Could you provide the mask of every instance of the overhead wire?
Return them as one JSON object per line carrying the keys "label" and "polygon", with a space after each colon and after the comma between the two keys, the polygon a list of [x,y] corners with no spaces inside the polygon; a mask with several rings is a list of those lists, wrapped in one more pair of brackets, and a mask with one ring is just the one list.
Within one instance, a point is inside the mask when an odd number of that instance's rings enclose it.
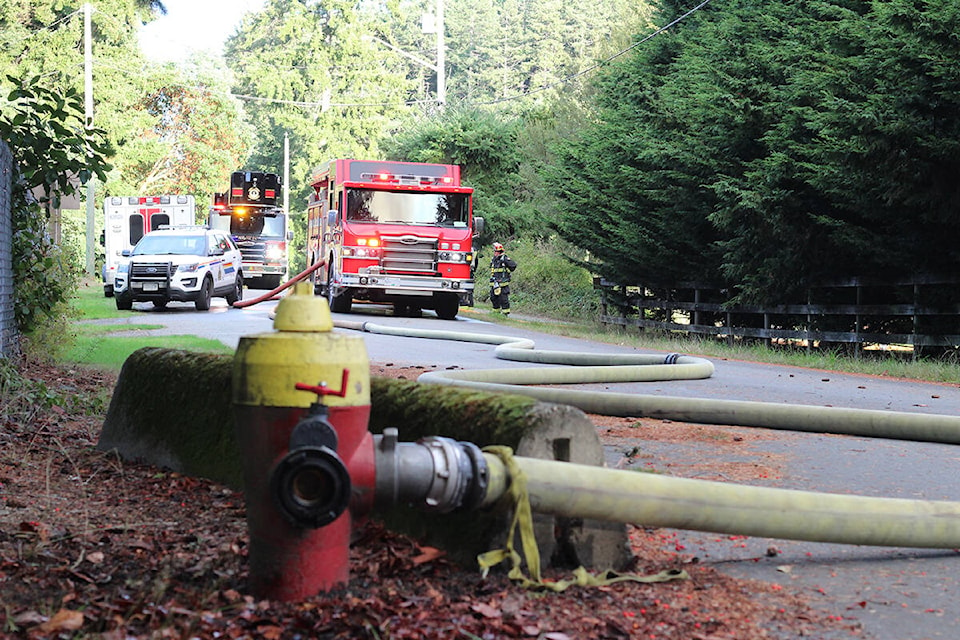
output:
{"label": "overhead wire", "polygon": [[543,92],[558,86],[566,84],[595,70],[624,55],[630,51],[658,36],[702,9],[713,0],[703,0],[700,4],[689,10],[669,23],[657,29],[645,37],[632,44],[628,47],[576,73],[544,86],[510,96],[491,101],[476,103],[485,106],[507,102]]}
{"label": "overhead wire", "polygon": [[14,44],[19,45],[45,32],[54,30],[59,25],[64,22],[81,13],[83,9],[78,9],[62,17],[50,24],[39,28],[29,33],[29,34],[13,43],[5,43],[8,48]]}
{"label": "overhead wire", "polygon": [[[610,56],[578,72],[537,88],[494,100],[474,103],[483,106],[499,104],[528,97],[571,82],[596,70],[667,31],[707,6],[713,0],[703,0],[699,4],[638,41]],[[436,103],[435,99],[428,99],[382,102],[361,102],[306,101],[271,98],[246,94],[240,94],[227,90],[222,93],[239,100],[308,108],[356,108],[369,107],[412,106]],[[145,66],[137,70],[126,69],[95,59],[98,65],[128,74],[143,73]],[[28,36],[32,37],[44,30],[50,29],[80,13],[79,9]],[[183,84],[182,86],[216,93],[211,87],[194,86]]]}

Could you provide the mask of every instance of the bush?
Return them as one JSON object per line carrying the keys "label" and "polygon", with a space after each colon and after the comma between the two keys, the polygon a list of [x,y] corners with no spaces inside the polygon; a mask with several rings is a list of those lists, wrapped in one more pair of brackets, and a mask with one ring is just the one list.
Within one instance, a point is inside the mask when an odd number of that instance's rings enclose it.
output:
{"label": "bush", "polygon": [[[106,142],[104,130],[86,127],[82,96],[74,89],[63,90],[53,78],[34,77],[25,80],[7,76],[16,87],[0,105],[0,138],[8,142],[14,158],[15,168],[12,182],[11,207],[13,234],[12,248],[15,289],[15,314],[18,327],[22,333],[39,332],[45,322],[59,322],[69,292],[75,288],[77,275],[65,253],[53,243],[47,231],[50,211],[60,206],[60,196],[75,194],[77,187],[71,180],[74,175],[82,184],[95,175],[104,181],[110,166],[105,160],[111,149]],[[38,187],[47,195],[37,203],[32,195]]]}
{"label": "bush", "polygon": [[[513,310],[560,319],[579,320],[594,320],[599,313],[600,294],[593,289],[591,273],[578,264],[586,261],[586,256],[582,256],[571,246],[560,240],[554,238],[540,241],[521,240],[505,242],[506,254],[518,262],[518,267],[511,277],[511,306]],[[481,255],[476,277],[477,287],[477,301],[489,302],[489,265],[493,250],[486,248]]]}

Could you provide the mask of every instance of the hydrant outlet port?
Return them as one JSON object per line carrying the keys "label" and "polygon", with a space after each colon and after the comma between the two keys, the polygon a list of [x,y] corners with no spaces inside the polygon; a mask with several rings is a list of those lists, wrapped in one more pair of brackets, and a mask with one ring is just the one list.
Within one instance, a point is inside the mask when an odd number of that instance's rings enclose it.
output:
{"label": "hydrant outlet port", "polygon": [[302,447],[291,451],[279,461],[270,476],[271,494],[278,509],[293,526],[307,528],[320,528],[336,520],[349,506],[351,491],[350,474],[336,452],[325,446],[315,447]]}

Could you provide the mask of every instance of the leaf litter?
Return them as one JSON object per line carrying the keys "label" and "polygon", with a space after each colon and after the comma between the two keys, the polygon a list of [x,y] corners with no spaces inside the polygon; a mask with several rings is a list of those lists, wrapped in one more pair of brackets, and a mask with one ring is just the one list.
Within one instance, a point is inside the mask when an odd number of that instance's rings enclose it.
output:
{"label": "leaf litter", "polygon": [[[77,408],[33,414],[23,423],[3,417],[0,437],[0,636],[14,638],[100,638],[107,640],[138,638],[506,639],[511,638],[606,640],[629,638],[703,640],[817,637],[855,629],[810,607],[803,599],[763,583],[733,579],[665,547],[668,534],[652,528],[630,527],[635,572],[648,573],[684,568],[690,579],[658,584],[621,583],[599,588],[573,588],[558,594],[523,590],[495,571],[483,579],[477,568],[453,565],[441,550],[424,546],[369,519],[357,527],[351,548],[351,580],[345,587],[297,603],[255,599],[246,589],[248,542],[243,495],[222,485],[156,467],[124,461],[95,449],[103,415],[85,415]],[[81,396],[114,386],[112,374],[84,370],[83,375],[39,363],[24,363],[22,375]],[[372,375],[409,376],[406,368],[373,366]],[[545,569],[545,579],[564,580],[568,571]]]}

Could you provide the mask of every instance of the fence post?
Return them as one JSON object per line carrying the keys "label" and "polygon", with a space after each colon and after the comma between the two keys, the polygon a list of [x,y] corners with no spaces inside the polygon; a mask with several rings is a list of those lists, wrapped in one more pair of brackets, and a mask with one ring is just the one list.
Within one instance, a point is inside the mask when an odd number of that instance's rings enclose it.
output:
{"label": "fence post", "polygon": [[12,267],[12,242],[13,230],[12,226],[11,199],[13,168],[12,154],[6,143],[0,140],[0,357],[10,357],[18,355],[18,340],[15,315]]}
{"label": "fence post", "polygon": [[922,346],[918,344],[919,324],[919,317],[918,312],[920,300],[919,290],[921,285],[916,281],[913,286],[913,338],[912,360],[916,361],[921,354]]}
{"label": "fence post", "polygon": [[701,301],[701,290],[698,288],[694,288],[694,301],[695,305],[691,320],[694,326],[701,326],[701,314],[699,306]]}
{"label": "fence post", "polygon": [[855,356],[859,359],[861,356],[862,343],[860,335],[862,327],[862,320],[860,312],[862,301],[862,288],[858,281],[856,288],[856,304],[857,312],[855,316]]}

